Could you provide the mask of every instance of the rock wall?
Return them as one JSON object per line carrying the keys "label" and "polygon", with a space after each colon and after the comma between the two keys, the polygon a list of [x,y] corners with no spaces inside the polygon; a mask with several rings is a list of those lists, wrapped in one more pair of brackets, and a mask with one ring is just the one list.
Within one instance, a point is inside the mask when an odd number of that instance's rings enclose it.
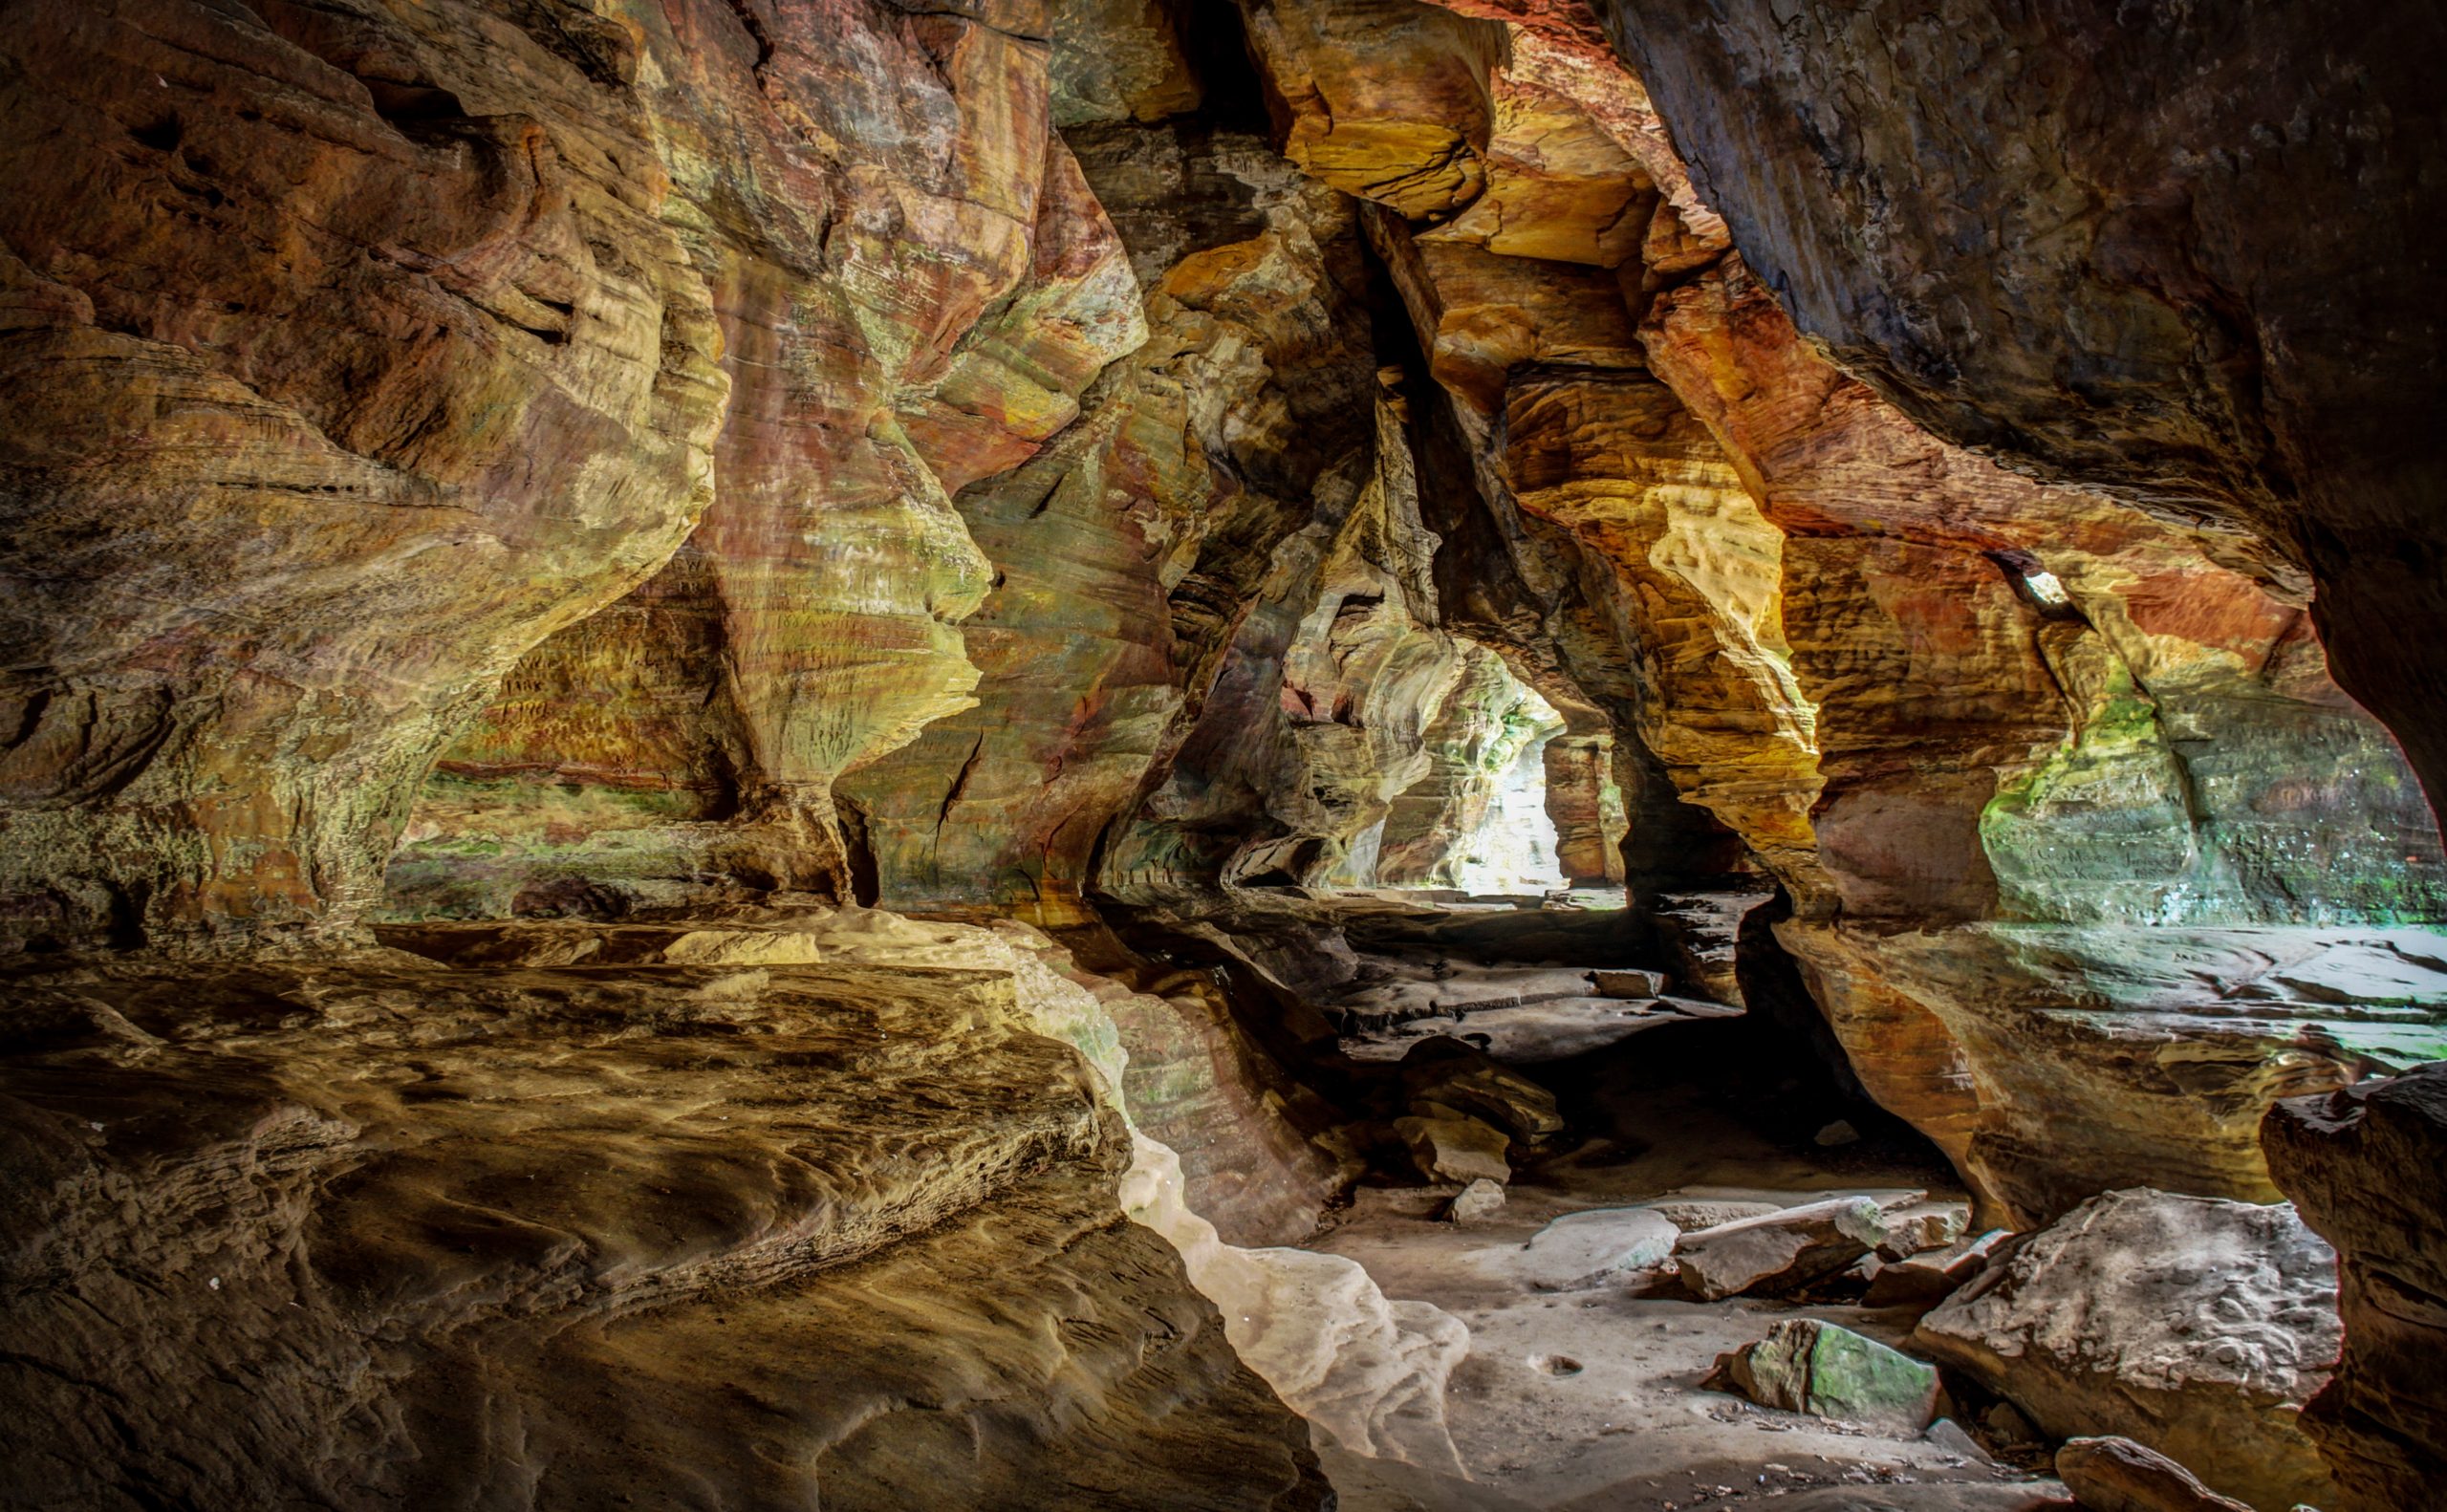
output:
{"label": "rock wall", "polygon": [[[1795,917],[1779,926],[1868,1088],[1940,1140],[1997,1213],[2042,1219],[2108,1185],[2174,1179],[2211,1195],[2271,1196],[2253,1129],[2269,1097],[2345,1082],[2424,1045],[2439,1000],[2418,988],[2409,1036],[2254,983],[2274,961],[2352,949],[2351,929],[2435,921],[2447,902],[2435,823],[2395,741],[2328,680],[2302,574],[2246,520],[2213,520],[2025,477],[1920,427],[1920,411],[1830,364],[1735,245],[1748,223],[1709,214],[1710,179],[1685,169],[1649,96],[1613,56],[1594,16],[1572,7],[1454,6],[1502,34],[1419,24],[1366,56],[1336,49],[1326,22],[1283,23],[1257,53],[1283,100],[1321,97],[1346,151],[1333,162],[1370,205],[1370,242],[1396,285],[1485,509],[1565,533],[1611,629],[1609,655],[1569,657],[1581,689],[1636,739],[1618,773],[1633,823],[1629,874],[1653,890],[1723,864],[1700,839],[1727,832],[1791,895]],[[1458,212],[1408,204],[1443,151],[1412,129],[1396,77],[1469,75],[1483,93]],[[1601,202],[1643,234],[1521,239],[1519,226]],[[2079,1066],[2095,1134],[2068,1146],[2059,1131],[2063,1065]],[[2136,964],[2165,948],[2205,952],[2191,994]],[[1678,841],[1678,862],[1645,863],[1642,829]],[[1506,565],[1525,581],[1547,564],[1510,540]],[[2210,940],[2176,932],[2249,926],[2272,933]]]}
{"label": "rock wall", "polygon": [[684,246],[647,109],[637,36],[592,15],[520,26],[456,3],[412,11],[132,1],[30,12],[8,37],[5,153],[8,436],[10,736],[1,886],[13,938],[44,944],[311,930],[368,905],[423,766],[528,647],[618,597],[658,569],[707,510],[727,385],[715,292]]}
{"label": "rock wall", "polygon": [[2094,0],[2015,7],[1970,0],[1931,11],[1874,0],[1820,7],[1799,19],[1761,0],[1604,1],[1608,30],[1653,85],[1697,184],[1809,336],[1933,432],[2055,478],[2109,487],[2185,525],[2206,516],[2249,530],[2319,583],[2314,608],[2345,685],[2390,724],[2437,801],[2447,771],[2434,707],[2443,684],[2431,641],[2400,631],[2440,617],[2439,458],[2428,431],[2447,389],[2431,285],[2447,202],[2430,174],[2447,127],[2418,61],[2447,40],[2447,19],[2419,3],[2380,7],[2341,35],[2319,11],[2279,5],[2134,11]]}
{"label": "rock wall", "polygon": [[2349,1512],[2418,1505],[2447,1478],[2447,1404],[2441,1404],[2434,1368],[2447,1327],[2447,1227],[2425,1181],[2408,1179],[2408,1173],[2435,1171],[2447,1133],[2447,1066],[2432,1063],[2404,1075],[2274,1106],[2263,1128],[2271,1172],[2310,1226],[2337,1247],[2346,1352],[2331,1381],[2308,1405],[2303,1420],[2333,1470]]}
{"label": "rock wall", "polygon": [[[2342,35],[2296,11],[1830,4],[1788,25],[1750,0],[1277,0],[905,7],[859,0],[100,0],[24,8],[0,43],[1,507],[11,529],[0,734],[0,937],[29,975],[7,1076],[23,1079],[18,1285],[118,1307],[117,1255],[149,1279],[116,1334],[54,1298],[15,1387],[100,1501],[264,1483],[327,1501],[352,1460],[383,1496],[568,1495],[629,1473],[571,1447],[608,1372],[663,1383],[639,1441],[755,1483],[785,1460],[877,1505],[961,1423],[980,1478],[954,1501],[1073,1476],[1121,1504],[1151,1498],[1157,1460],[1232,1504],[1312,1504],[1314,1467],[1167,1256],[1118,1227],[1116,1129],[976,983],[886,988],[812,968],[757,910],[856,899],[1074,929],[1135,919],[1225,975],[1048,966],[1152,1134],[1131,1186],[1214,1291],[1275,1310],[1239,1345],[1349,1445],[1440,1463],[1436,1430],[1390,1409],[1453,1353],[1448,1330],[1353,1291],[1364,1392],[1297,1348],[1300,1278],[1221,1243],[1302,1238],[1348,1170],[1282,1060],[1328,1046],[1313,1000],[1358,967],[1310,887],[1452,881],[1536,691],[1562,722],[1542,761],[1565,871],[1654,902],[1736,883],[1783,895],[1743,949],[1790,954],[1863,1086],[1942,1145],[1994,1217],[2034,1222],[2124,1184],[2267,1200],[2263,1111],[2447,1050],[2447,857],[2420,783],[2447,784],[2436,723],[2438,331],[2426,290],[2438,118],[2414,73],[2442,23],[2397,5]],[[2399,1422],[2373,1239],[2332,1213],[2370,1350],[2332,1409],[2350,1485],[2398,1485],[2428,1430]],[[364,920],[580,919],[567,959],[476,978],[362,953]],[[722,1162],[789,1170],[797,1127],[740,1089],[792,1083],[850,1124],[901,1131],[917,1164],[840,1153],[860,1192],[767,1191]],[[747,1429],[673,1357],[788,1387],[741,1337],[823,1317],[847,1387]],[[754,1126],[672,1134],[566,1089],[571,1058]],[[78,1357],[108,1357],[172,1448],[117,1479]],[[680,1170],[674,1210],[589,1218],[596,1185]],[[277,1409],[172,1420],[210,1362]],[[486,1120],[562,1161],[548,1197],[509,1187]],[[907,1299],[1002,1295],[1002,1329]],[[503,1431],[514,1411],[531,1458],[438,1453]],[[737,1328],[704,1278],[746,1276]],[[165,952],[250,958],[182,979]],[[315,1348],[274,1358],[292,1302]]]}

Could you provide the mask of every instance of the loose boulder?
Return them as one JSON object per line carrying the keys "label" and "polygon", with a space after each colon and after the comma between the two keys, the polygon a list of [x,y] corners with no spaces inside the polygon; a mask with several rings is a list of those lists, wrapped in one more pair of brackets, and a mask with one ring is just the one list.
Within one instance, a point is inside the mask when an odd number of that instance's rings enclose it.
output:
{"label": "loose boulder", "polygon": [[2062,1445],[2054,1458],[2054,1470],[2086,1512],[2252,1512],[2247,1504],[2211,1491],[2182,1465],[2127,1437],[2076,1437]]}
{"label": "loose boulder", "polygon": [[1430,1181],[1471,1182],[1483,1179],[1500,1184],[1509,1181],[1508,1138],[1503,1132],[1478,1119],[1449,1110],[1438,1109],[1430,1114],[1400,1117],[1394,1121],[1394,1130],[1406,1147],[1418,1173]]}
{"label": "loose boulder", "polygon": [[2129,1188],[2094,1198],[2046,1229],[2027,1236],[2003,1259],[1922,1319],[1912,1339],[1916,1349],[2012,1401],[2050,1438],[2120,1434],[2198,1469],[2211,1487],[2267,1510],[2331,1503],[2335,1488],[2300,1423],[2301,1406],[2326,1380],[2340,1346],[2333,1252],[2285,1204],[2262,1205]]}
{"label": "loose boulder", "polygon": [[1889,1237],[1875,1248],[1881,1259],[1891,1263],[1951,1245],[1962,1239],[1968,1227],[1968,1204],[1921,1202],[1886,1210]]}
{"label": "loose boulder", "polygon": [[1714,1380],[1763,1406],[1844,1421],[1918,1433],[1935,1417],[1939,1384],[1936,1369],[1833,1324],[1798,1317],[1776,1324],[1765,1337],[1719,1358]]}
{"label": "loose boulder", "polygon": [[1522,1139],[1536,1140],[1560,1132],[1564,1126],[1552,1095],[1527,1079],[1499,1066],[1472,1069],[1436,1083],[1426,1096],[1504,1129]]}
{"label": "loose boulder", "polygon": [[1496,1181],[1483,1177],[1471,1181],[1447,1206],[1444,1215],[1447,1220],[1460,1225],[1469,1225],[1488,1221],[1502,1212],[1505,1201],[1505,1189]]}
{"label": "loose boulder", "polygon": [[1709,1302],[1738,1293],[1772,1294],[1791,1291],[1851,1266],[1888,1236],[1879,1204],[1868,1198],[1854,1197],[1811,1203],[1682,1235],[1674,1256],[1685,1288]]}
{"label": "loose boulder", "polygon": [[1967,1284],[1985,1269],[1995,1252],[2010,1237],[2006,1230],[1991,1230],[1973,1239],[1960,1240],[1942,1249],[1911,1256],[1880,1266],[1872,1279],[1862,1306],[1874,1308],[1908,1306],[1933,1307]]}

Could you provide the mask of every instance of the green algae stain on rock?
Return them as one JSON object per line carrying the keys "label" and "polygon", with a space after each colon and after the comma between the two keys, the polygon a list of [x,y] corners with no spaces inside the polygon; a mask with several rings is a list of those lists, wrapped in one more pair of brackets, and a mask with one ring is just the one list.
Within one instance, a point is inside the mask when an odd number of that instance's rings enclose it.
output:
{"label": "green algae stain on rock", "polygon": [[1780,1322],[1762,1339],[1720,1358],[1715,1379],[1762,1406],[1849,1422],[1919,1431],[1933,1418],[1938,1382],[1935,1368],[1835,1325],[1803,1317]]}

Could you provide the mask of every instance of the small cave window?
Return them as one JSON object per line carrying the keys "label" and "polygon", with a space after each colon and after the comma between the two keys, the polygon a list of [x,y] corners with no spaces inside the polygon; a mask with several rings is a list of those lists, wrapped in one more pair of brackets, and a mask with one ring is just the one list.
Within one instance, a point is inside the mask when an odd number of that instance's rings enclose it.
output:
{"label": "small cave window", "polygon": [[1556,829],[1548,810],[1545,756],[1548,743],[1565,730],[1565,720],[1545,698],[1525,684],[1507,679],[1512,701],[1489,747],[1486,770],[1489,791],[1476,825],[1454,848],[1454,884],[1471,894],[1524,895],[1561,889],[1568,885],[1558,855]]}
{"label": "small cave window", "polygon": [[1371,889],[1418,890],[1516,898],[1573,890],[1581,906],[1618,906],[1594,895],[1620,889],[1619,849],[1627,825],[1613,773],[1613,733],[1599,728],[1575,729],[1568,716],[1519,677],[1496,651],[1473,647],[1464,674],[1423,732],[1424,773],[1391,802],[1382,823],[1354,842],[1332,885]]}
{"label": "small cave window", "polygon": [[2043,566],[2037,557],[2026,551],[2006,550],[1986,553],[2020,594],[2048,617],[2067,617],[2079,614],[2062,581]]}

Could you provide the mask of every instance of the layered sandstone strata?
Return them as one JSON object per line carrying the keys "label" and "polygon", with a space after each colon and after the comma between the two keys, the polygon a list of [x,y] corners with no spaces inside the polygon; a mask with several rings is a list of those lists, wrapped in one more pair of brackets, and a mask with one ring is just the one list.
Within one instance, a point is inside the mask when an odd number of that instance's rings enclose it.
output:
{"label": "layered sandstone strata", "polygon": [[1109,1505],[1320,1506],[1329,1501],[1301,1424],[1234,1355],[1220,1318],[1161,1238],[1121,1219],[1116,1192],[1132,1145],[1074,1050],[1031,1031],[1007,973],[899,966],[446,966],[372,953],[305,966],[72,971],[20,983],[11,1063],[12,1363],[6,1372],[11,1465],[81,1505],[245,1504],[273,1494],[337,1507],[476,1498],[550,1507],[696,1497],[902,1507],[917,1484],[954,1505],[1033,1507],[1089,1489]]}

